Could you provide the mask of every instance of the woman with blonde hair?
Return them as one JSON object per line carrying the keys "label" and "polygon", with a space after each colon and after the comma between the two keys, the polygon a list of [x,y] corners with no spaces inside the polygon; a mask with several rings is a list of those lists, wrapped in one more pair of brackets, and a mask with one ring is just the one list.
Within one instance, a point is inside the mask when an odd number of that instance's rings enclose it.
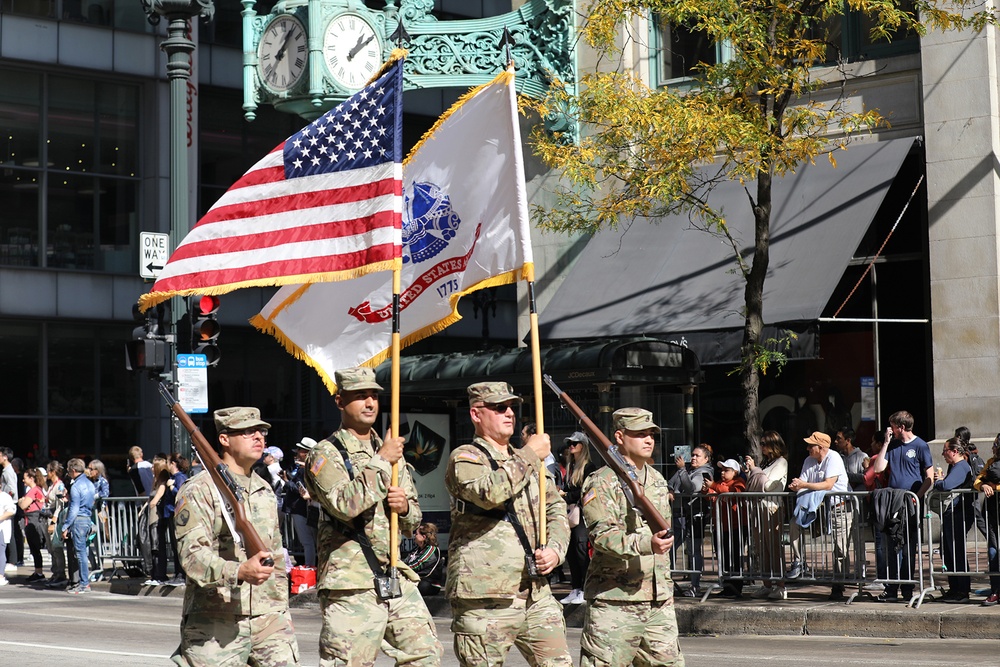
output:
{"label": "woman with blonde hair", "polygon": [[565,439],[565,454],[567,465],[565,489],[562,493],[568,507],[570,531],[570,539],[566,558],[570,567],[572,592],[560,601],[564,604],[580,604],[584,602],[583,589],[590,558],[588,548],[588,531],[582,519],[582,509],[580,504],[582,487],[585,480],[596,468],[590,460],[590,441],[587,435],[578,431]]}

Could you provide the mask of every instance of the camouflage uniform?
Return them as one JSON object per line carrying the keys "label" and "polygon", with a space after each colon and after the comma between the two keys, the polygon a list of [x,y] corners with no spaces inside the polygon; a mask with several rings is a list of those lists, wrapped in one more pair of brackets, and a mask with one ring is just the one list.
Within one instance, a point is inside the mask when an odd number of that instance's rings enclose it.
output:
{"label": "camouflage uniform", "polygon": [[[582,491],[583,516],[594,548],[594,555],[587,573],[584,596],[588,602],[581,641],[581,666],[668,665],[683,667],[684,661],[677,639],[678,632],[673,603],[673,583],[670,577],[669,554],[654,555],[652,551],[652,531],[644,519],[628,502],[617,476],[610,467],[605,467],[586,478]],[[650,464],[639,470],[645,494],[654,503],[669,525],[671,518],[668,484]],[[633,408],[617,411],[614,418],[616,430],[642,430],[655,426],[648,411]]]}
{"label": "camouflage uniform", "polygon": [[[305,483],[310,494],[325,509],[318,528],[317,550],[319,562],[317,584],[324,619],[319,642],[321,665],[374,665],[380,645],[395,662],[416,665],[439,665],[443,652],[431,616],[416,585],[420,577],[401,561],[397,560],[402,597],[384,601],[378,599],[374,589],[373,574],[357,540],[346,537],[343,531],[345,525],[353,530],[354,517],[361,515],[374,552],[384,568],[389,562],[390,518],[386,498],[391,479],[391,464],[376,454],[383,442],[373,431],[370,441],[362,441],[346,429],[341,429],[312,449],[306,461]],[[405,490],[409,503],[408,514],[399,517],[399,531],[411,534],[421,522],[422,516],[409,468],[400,460],[398,485]],[[354,475],[351,480],[334,438],[340,442],[350,457]],[[336,383],[341,390],[348,390],[354,386],[338,370]],[[374,373],[369,369],[353,369],[370,373],[374,384]]]}
{"label": "camouflage uniform", "polygon": [[[236,547],[230,529],[222,517],[222,500],[209,474],[204,472],[188,480],[179,490],[174,518],[181,564],[187,579],[181,628],[181,645],[172,660],[179,665],[224,667],[250,664],[276,666],[299,665],[298,647],[288,609],[288,577],[281,537],[276,499],[271,487],[255,473],[248,477],[233,473],[233,478],[241,488],[244,512],[275,559],[273,575],[259,586],[238,582],[238,568],[248,558],[243,549]],[[254,408],[228,409],[228,427],[235,428],[257,425],[267,426]]]}
{"label": "camouflage uniform", "polygon": [[[446,486],[453,497],[446,592],[452,607],[455,652],[461,665],[502,665],[511,645],[515,645],[532,666],[571,666],[572,661],[567,644],[562,606],[554,598],[545,577],[530,578],[527,574],[524,551],[512,525],[507,521],[484,515],[459,512],[457,506],[461,503],[469,503],[487,510],[503,510],[505,501],[513,496],[515,511],[532,546],[537,546],[539,485],[537,476],[542,462],[530,448],[500,450],[483,438],[477,437],[474,442],[484,446],[499,466],[495,472],[481,450],[472,445],[460,446],[451,453],[446,474]],[[547,545],[563,557],[570,539],[566,506],[551,479],[546,488]]]}

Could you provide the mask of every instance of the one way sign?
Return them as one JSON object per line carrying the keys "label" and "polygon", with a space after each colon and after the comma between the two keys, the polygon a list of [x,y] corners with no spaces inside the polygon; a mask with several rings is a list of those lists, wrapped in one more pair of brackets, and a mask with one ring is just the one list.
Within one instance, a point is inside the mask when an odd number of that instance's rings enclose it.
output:
{"label": "one way sign", "polygon": [[169,258],[169,235],[165,233],[140,232],[140,260],[139,273],[141,278],[150,279],[156,279]]}

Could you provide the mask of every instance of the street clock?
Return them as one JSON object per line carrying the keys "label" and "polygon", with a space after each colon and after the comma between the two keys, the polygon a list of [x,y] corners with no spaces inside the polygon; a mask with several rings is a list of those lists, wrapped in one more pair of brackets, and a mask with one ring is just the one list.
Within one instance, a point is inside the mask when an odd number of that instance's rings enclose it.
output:
{"label": "street clock", "polygon": [[376,26],[365,16],[350,11],[334,16],[328,23],[323,34],[323,59],[326,71],[331,80],[344,90],[351,92],[361,89],[378,70],[383,61],[384,48]]}
{"label": "street clock", "polygon": [[263,30],[257,47],[258,59],[257,70],[262,84],[272,92],[283,93],[292,89],[303,78],[308,60],[307,34],[304,26],[294,15],[282,14],[272,19]]}

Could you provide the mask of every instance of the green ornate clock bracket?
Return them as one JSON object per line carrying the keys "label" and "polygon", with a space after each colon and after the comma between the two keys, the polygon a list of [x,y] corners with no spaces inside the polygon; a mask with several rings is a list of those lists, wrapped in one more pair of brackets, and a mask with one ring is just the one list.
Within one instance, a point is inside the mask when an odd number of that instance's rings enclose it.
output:
{"label": "green ornate clock bracket", "polygon": [[[516,10],[499,16],[472,20],[441,21],[432,15],[434,0],[387,0],[382,11],[369,10],[361,0],[285,0],[278,3],[269,15],[257,15],[254,9],[255,0],[241,0],[243,5],[244,79],[244,110],[246,119],[253,120],[259,104],[271,104],[276,108],[312,120],[350,96],[351,92],[337,87],[324,72],[323,28],[331,18],[346,11],[365,16],[378,33],[385,50],[384,58],[393,47],[388,37],[401,21],[410,38],[403,46],[409,51],[404,70],[404,90],[444,88],[466,88],[490,82],[506,64],[506,52],[498,46],[506,27],[514,41],[510,50],[517,72],[518,93],[537,99],[544,96],[555,79],[571,84],[576,80],[572,48],[574,37],[573,0],[530,0]],[[300,20],[308,32],[308,61],[300,81],[287,90],[276,91],[265,86],[259,73],[258,45],[269,22],[280,14],[292,14]],[[571,131],[565,118],[550,118],[545,121],[550,130]]]}

